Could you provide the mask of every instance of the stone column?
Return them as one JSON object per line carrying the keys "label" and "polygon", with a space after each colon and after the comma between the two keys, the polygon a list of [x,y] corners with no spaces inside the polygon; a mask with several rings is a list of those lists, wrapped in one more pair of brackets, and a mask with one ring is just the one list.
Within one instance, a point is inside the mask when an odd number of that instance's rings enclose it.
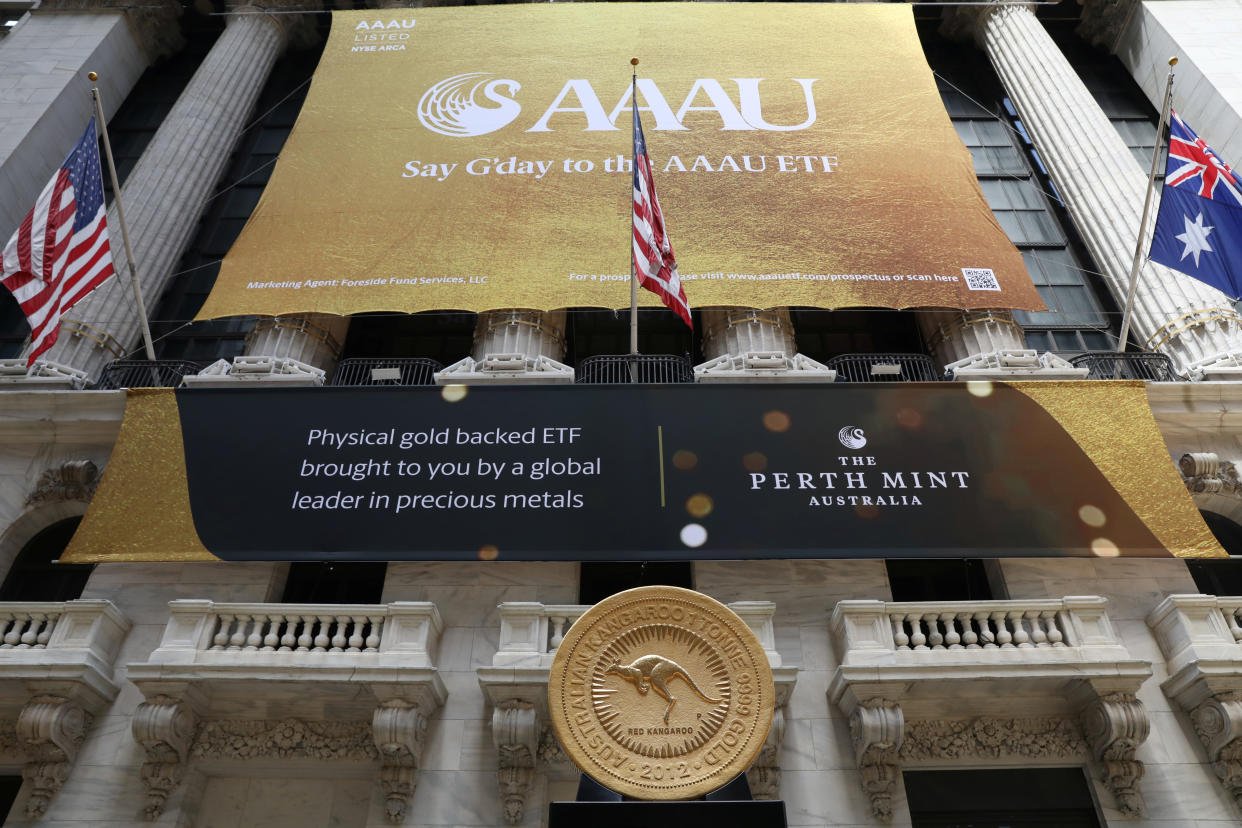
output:
{"label": "stone column", "polygon": [[472,354],[435,375],[437,384],[481,384],[501,382],[572,383],[574,378],[573,369],[562,363],[566,349],[564,334],[567,314],[565,310],[547,312],[515,309],[483,312],[479,314],[474,336]]}
{"label": "stone column", "polygon": [[1036,350],[1027,348],[1022,330],[1008,311],[989,311],[923,311],[918,313],[918,322],[925,341],[936,360],[942,364],[953,379],[1081,379],[1086,377],[1089,369],[1077,368],[1048,351],[1041,355]]}
{"label": "stone column", "polygon": [[[945,11],[945,31],[971,35],[986,52],[1102,274],[1119,303],[1124,303],[1146,184],[1146,174],[1028,5],[999,4],[980,8],[958,7]],[[1143,267],[1134,305],[1133,327],[1141,347],[1168,353],[1181,369],[1198,378],[1218,378],[1242,372],[1242,320],[1223,294],[1191,278],[1151,263]]]}
{"label": "stone column", "polygon": [[[261,11],[289,4],[292,0],[265,0],[263,5],[236,4],[223,32],[144,152],[122,191],[144,298],[150,308],[156,305],[201,216],[206,200],[214,188],[275,63],[290,38],[291,30],[308,19],[301,15],[267,15]],[[103,365],[125,352],[138,338],[139,323],[124,272],[74,307],[63,324],[60,339],[43,361],[97,376]],[[119,243],[119,222],[114,209],[109,212],[109,223]],[[118,271],[126,270],[118,259]]]}
{"label": "stone column", "polygon": [[798,352],[788,308],[776,308],[768,311],[753,309],[704,310],[700,314],[702,329],[702,347],[707,361],[694,368],[697,382],[834,382],[836,373]]}

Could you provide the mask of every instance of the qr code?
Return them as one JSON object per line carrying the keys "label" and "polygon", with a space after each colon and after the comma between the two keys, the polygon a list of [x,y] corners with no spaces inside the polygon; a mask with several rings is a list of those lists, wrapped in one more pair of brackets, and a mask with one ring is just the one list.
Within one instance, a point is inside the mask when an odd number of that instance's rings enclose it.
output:
{"label": "qr code", "polygon": [[974,291],[1002,291],[992,269],[984,268],[961,268],[968,289]]}

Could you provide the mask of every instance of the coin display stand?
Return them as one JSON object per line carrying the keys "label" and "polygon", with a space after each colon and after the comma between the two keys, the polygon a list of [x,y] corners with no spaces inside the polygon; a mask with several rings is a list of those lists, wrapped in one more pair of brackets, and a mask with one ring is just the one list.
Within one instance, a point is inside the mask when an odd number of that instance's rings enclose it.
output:
{"label": "coin display stand", "polygon": [[557,648],[549,676],[548,704],[552,727],[563,750],[582,772],[577,801],[551,803],[548,828],[645,828],[718,828],[735,825],[750,828],[786,828],[783,801],[753,801],[744,773],[760,752],[772,721],[776,693],[767,655],[747,624],[726,606],[698,592],[664,585],[628,590],[603,599],[575,622]]}

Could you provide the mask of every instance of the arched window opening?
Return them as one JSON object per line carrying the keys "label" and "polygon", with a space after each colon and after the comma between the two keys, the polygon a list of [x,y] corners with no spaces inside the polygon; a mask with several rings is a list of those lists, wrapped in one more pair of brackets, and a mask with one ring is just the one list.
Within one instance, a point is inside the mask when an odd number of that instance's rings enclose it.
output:
{"label": "arched window opening", "polygon": [[68,545],[82,518],[72,517],[57,522],[43,529],[27,542],[15,559],[0,589],[0,601],[66,601],[80,598],[94,565],[56,563]]}

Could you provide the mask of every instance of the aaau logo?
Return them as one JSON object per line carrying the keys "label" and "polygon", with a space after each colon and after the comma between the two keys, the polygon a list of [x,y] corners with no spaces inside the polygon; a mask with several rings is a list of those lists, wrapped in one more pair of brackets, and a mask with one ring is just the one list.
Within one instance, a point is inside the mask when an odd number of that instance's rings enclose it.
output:
{"label": "aaau logo", "polygon": [[413,29],[417,22],[413,19],[391,19],[386,21],[377,19],[373,21],[360,20],[355,28],[355,31],[369,31],[403,29]]}
{"label": "aaau logo", "polygon": [[[690,129],[684,122],[689,113],[710,113],[719,119],[721,131],[754,131],[787,132],[808,129],[818,118],[812,88],[817,79],[794,78],[783,81],[760,78],[733,78],[724,83],[711,77],[693,80],[676,109],[652,79],[637,80],[640,109],[652,120],[655,131],[684,131]],[[516,121],[522,112],[522,104],[516,99],[522,83],[485,72],[470,72],[452,76],[434,84],[419,98],[418,117],[423,126],[438,134],[455,137],[470,137],[492,133]],[[584,132],[629,129],[629,122],[617,123],[630,106],[631,89],[627,83],[616,105],[608,111],[588,79],[570,79],[525,132],[547,132],[577,128]],[[791,82],[802,95],[805,117],[797,124],[772,124],[764,118],[761,92],[789,95]]]}

